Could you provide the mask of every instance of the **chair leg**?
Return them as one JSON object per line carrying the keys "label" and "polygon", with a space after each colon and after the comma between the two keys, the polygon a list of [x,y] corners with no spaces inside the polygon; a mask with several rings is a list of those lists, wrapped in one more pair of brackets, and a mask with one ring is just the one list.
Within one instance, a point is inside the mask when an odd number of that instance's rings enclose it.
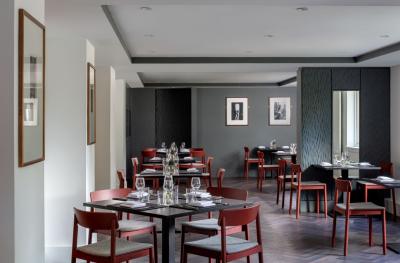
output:
{"label": "chair leg", "polygon": [[364,188],[364,201],[367,202],[368,202],[368,190],[367,186],[362,187]]}
{"label": "chair leg", "polygon": [[370,216],[368,216],[369,226],[369,246],[372,246],[372,238],[373,240],[372,233],[372,217]]}
{"label": "chair leg", "polygon": [[154,256],[153,262],[157,263],[158,262],[158,258],[157,243],[157,228],[155,225],[153,228],[153,242],[154,250],[153,248]]}
{"label": "chair leg", "polygon": [[298,219],[300,215],[300,209],[301,201],[300,203],[301,192],[301,188],[298,188],[297,190],[296,205],[296,219]]}
{"label": "chair leg", "polygon": [[392,208],[393,212],[392,210],[393,214],[393,219],[395,222],[397,218],[396,207],[396,201],[395,188],[392,188],[392,196],[393,210]]}
{"label": "chair leg", "polygon": [[286,184],[285,179],[284,179],[282,183],[282,209],[284,209],[285,199]]}
{"label": "chair leg", "polygon": [[183,247],[183,262],[181,263],[187,263],[188,255]]}
{"label": "chair leg", "polygon": [[278,178],[277,180],[277,192],[276,203],[278,206],[279,202],[280,188],[280,182]]}
{"label": "chair leg", "polygon": [[349,227],[349,215],[346,215],[345,220],[345,234],[344,251],[344,256],[347,256],[348,250],[348,243]]}
{"label": "chair leg", "polygon": [[324,210],[325,218],[327,219],[328,208],[327,201],[327,190],[325,185],[324,190]]}
{"label": "chair leg", "polygon": [[181,254],[180,263],[183,263],[184,257],[183,258],[184,252],[184,247],[185,237],[185,233],[184,226],[182,226],[181,235]]}
{"label": "chair leg", "polygon": [[332,233],[331,246],[334,247],[335,247],[336,235],[336,226],[337,220],[336,213],[337,212],[333,211],[333,224]]}
{"label": "chair leg", "polygon": [[[245,230],[245,238],[246,240],[250,240],[249,231],[249,226],[247,225],[244,226]],[[247,263],[250,263],[250,256],[247,256]]]}
{"label": "chair leg", "polygon": [[317,198],[316,203],[317,201],[316,205],[317,209],[317,213],[319,216],[320,210],[320,194],[319,190],[316,190],[316,198],[317,196],[316,200]]}
{"label": "chair leg", "polygon": [[291,215],[292,209],[292,201],[293,191],[293,187],[291,187],[290,192],[289,207],[289,215]]}
{"label": "chair leg", "polygon": [[157,263],[154,261],[154,257],[156,257],[158,256],[153,254],[153,250],[151,247],[149,250],[149,263]]}
{"label": "chair leg", "polygon": [[383,243],[382,241],[383,250],[383,254],[386,255],[387,246],[386,233],[386,212],[385,209],[382,213],[382,235]]}
{"label": "chair leg", "polygon": [[265,262],[263,260],[263,252],[259,252],[258,254],[259,262],[261,263]]}

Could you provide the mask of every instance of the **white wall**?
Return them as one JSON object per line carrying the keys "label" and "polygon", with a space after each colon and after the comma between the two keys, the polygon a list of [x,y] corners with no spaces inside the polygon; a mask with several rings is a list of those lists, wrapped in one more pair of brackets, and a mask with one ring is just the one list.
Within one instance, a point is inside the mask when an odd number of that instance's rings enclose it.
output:
{"label": "white wall", "polygon": [[[70,248],[72,240],[73,207],[82,208],[82,204],[88,197],[88,193],[94,189],[94,158],[95,145],[87,146],[86,135],[86,73],[87,62],[94,63],[94,48],[87,40],[77,37],[59,38],[52,35],[53,28],[48,28],[47,51],[48,55],[47,66],[47,85],[48,89],[47,96],[48,100],[46,111],[47,122],[46,127],[46,147],[47,159],[45,167],[45,212],[46,227],[45,231],[46,239],[46,262],[68,262],[70,258]],[[85,232],[81,232],[79,240],[82,244],[85,240]]]}
{"label": "white wall", "polygon": [[[400,109],[400,103],[399,105],[400,97],[400,65],[395,67],[391,68],[391,102],[390,100],[391,108],[391,151],[391,160],[394,164],[395,168],[395,177],[400,179],[400,136],[399,138],[400,130],[400,120],[398,116]],[[400,189],[397,189],[396,195],[397,203],[400,203]],[[391,206],[387,207],[391,210]]]}

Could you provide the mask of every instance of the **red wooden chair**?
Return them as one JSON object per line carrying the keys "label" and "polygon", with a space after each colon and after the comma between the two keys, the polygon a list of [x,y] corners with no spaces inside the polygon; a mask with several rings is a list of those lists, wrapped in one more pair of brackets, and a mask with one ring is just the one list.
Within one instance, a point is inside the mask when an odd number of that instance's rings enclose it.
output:
{"label": "red wooden chair", "polygon": [[211,187],[212,185],[212,163],[214,159],[213,157],[208,157],[207,160],[207,172],[209,175],[208,182],[208,186]]}
{"label": "red wooden chair", "polygon": [[159,170],[162,169],[162,164],[154,163],[147,163],[150,159],[156,157],[157,153],[157,149],[155,148],[145,148],[141,153],[141,161],[140,165],[141,171],[145,170],[146,169],[155,169]]}
{"label": "red wooden chair", "polygon": [[275,164],[271,164],[269,165],[265,164],[264,153],[261,151],[257,151],[258,161],[258,168],[257,187],[261,193],[262,192],[263,182],[265,179],[265,174],[270,171],[272,172],[273,171],[277,173],[278,173],[279,165]]}
{"label": "red wooden chair", "polygon": [[302,182],[301,177],[302,173],[300,164],[292,164],[291,180],[290,197],[289,210],[289,214],[291,214],[292,208],[292,199],[293,191],[297,191],[296,200],[296,219],[298,219],[300,215],[301,201],[301,191],[316,191],[316,208],[318,215],[320,211],[320,195],[319,191],[324,191],[324,210],[325,218],[327,218],[327,188],[326,184],[318,181],[306,181]]}
{"label": "red wooden chair", "polygon": [[[135,190],[136,188],[135,184],[137,175],[139,170],[139,165],[138,158],[134,157],[135,158],[131,158],[133,170],[132,179],[132,189]],[[152,186],[153,190],[157,190],[159,187],[159,179],[155,178],[153,179],[147,179],[147,180],[152,182]],[[149,167],[148,168],[153,169],[157,168],[155,167],[151,168]]]}
{"label": "red wooden chair", "polygon": [[[114,263],[127,261],[145,256],[149,256],[149,262],[152,263],[154,262],[153,246],[150,244],[134,242],[116,237],[119,226],[118,220],[115,213],[95,212],[88,212],[79,210],[74,207],[74,221],[73,230],[72,253],[71,262],[75,263],[77,259],[82,259],[88,262],[107,262]],[[111,234],[111,239],[97,242],[92,244],[90,240],[88,245],[77,247],[78,235],[78,226],[86,228],[91,231],[96,230],[107,232]]]}
{"label": "red wooden chair", "polygon": [[[132,236],[149,233],[153,235],[154,250],[156,256],[157,254],[157,237],[156,224],[152,222],[148,222],[135,220],[130,220],[129,214],[127,215],[127,219],[122,219],[123,215],[119,212],[119,218],[118,225],[116,228],[118,238],[125,238],[129,239],[130,236]],[[95,191],[90,193],[90,198],[91,202],[106,200],[109,200],[115,198],[124,198],[133,190],[129,188],[123,188],[121,189],[113,189],[101,190]],[[92,241],[93,229],[89,231],[89,245]],[[97,232],[97,233],[109,235],[109,233],[105,232]],[[95,212],[93,207],[90,212]],[[155,262],[157,262],[157,257],[155,257]]]}
{"label": "red wooden chair", "polygon": [[[258,254],[259,262],[263,262],[263,253],[260,220],[260,205],[258,204],[251,207],[238,209],[222,210],[219,215],[218,224],[220,228],[220,235],[215,235],[205,239],[194,241],[184,243],[182,257],[183,255],[183,263],[188,263],[188,254],[193,254],[216,259],[217,262],[221,262],[223,263],[235,260],[255,254]],[[256,220],[257,243],[252,241],[235,237],[228,236],[230,226],[231,227],[243,227],[248,225]]]}
{"label": "red wooden chair", "polygon": [[217,185],[219,189],[222,189],[222,186],[225,173],[226,170],[222,168],[220,168],[217,173],[217,178],[218,182]]}
{"label": "red wooden chair", "polygon": [[252,164],[258,164],[258,158],[250,158],[250,152],[248,147],[246,146],[244,146],[244,154],[245,152],[244,159],[244,178],[248,179],[249,173],[249,166]]}
{"label": "red wooden chair", "polygon": [[[384,186],[373,183],[361,181],[356,182],[361,186],[364,192],[364,201],[368,203],[368,191],[371,190],[387,190],[389,189]],[[393,177],[394,173],[393,172],[393,164],[390,162],[381,162],[380,164],[381,170],[380,172],[382,176],[383,175]],[[397,214],[396,209],[396,199],[395,188],[391,188],[393,189],[390,189],[392,196],[392,204],[393,220],[396,221]]]}
{"label": "red wooden chair", "polygon": [[[181,248],[181,256],[183,253],[183,246],[185,239],[185,233],[195,233],[210,236],[218,235],[221,231],[220,227],[218,224],[218,220],[211,218],[212,215],[210,211],[208,214],[208,219],[199,220],[186,222],[182,223]],[[212,196],[221,196],[225,198],[246,201],[248,196],[248,192],[244,190],[240,189],[230,188],[208,187],[207,190]],[[228,235],[245,231],[245,234],[247,240],[249,235],[247,226],[245,227],[230,227],[228,230]],[[181,259],[182,262],[182,256]]]}
{"label": "red wooden chair", "polygon": [[120,169],[117,170],[117,175],[119,183],[119,188],[125,188],[125,174],[124,170]]}
{"label": "red wooden chair", "polygon": [[206,156],[205,152],[203,148],[191,148],[190,151],[190,156],[196,159],[196,162],[192,163],[191,166],[193,168],[202,169],[204,173],[205,172],[206,166]]}
{"label": "red wooden chair", "polygon": [[[369,224],[369,245],[372,246],[372,216],[377,215],[382,216],[382,232],[383,254],[386,254],[386,219],[385,208],[371,203],[359,202],[361,203],[351,203],[351,185],[350,181],[337,179],[335,183],[335,204],[333,214],[333,222],[332,243],[332,247],[336,246],[335,245],[336,237],[336,220],[337,214],[345,216],[345,233],[344,252],[344,256],[347,256],[348,252],[349,221],[349,218],[354,215],[361,215],[368,216]],[[346,202],[342,204],[338,204],[338,199],[339,193],[347,193],[347,198]]]}
{"label": "red wooden chair", "polygon": [[[277,199],[276,203],[278,204],[279,202],[279,198],[280,190],[282,190],[282,209],[284,208],[285,200],[286,183],[288,182],[290,183],[291,182],[291,178],[297,179],[297,175],[293,169],[293,163],[290,161],[289,163],[287,159],[280,159],[278,160],[279,170],[279,174],[277,178]],[[286,175],[286,168],[288,164],[291,164],[291,170],[289,175]]]}

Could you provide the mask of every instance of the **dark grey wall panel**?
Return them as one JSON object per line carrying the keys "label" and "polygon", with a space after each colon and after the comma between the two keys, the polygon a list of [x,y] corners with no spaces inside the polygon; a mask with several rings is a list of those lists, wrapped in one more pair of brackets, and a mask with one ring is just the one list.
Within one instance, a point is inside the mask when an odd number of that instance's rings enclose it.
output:
{"label": "dark grey wall panel", "polygon": [[335,90],[360,90],[360,69],[358,68],[333,68],[332,71],[332,89]]}
{"label": "dark grey wall panel", "polygon": [[[218,168],[223,168],[227,169],[226,176],[233,177],[241,177],[243,173],[243,146],[248,145],[251,149],[258,145],[268,145],[272,139],[277,139],[278,145],[288,145],[296,141],[296,88],[244,88],[197,88],[197,99],[192,95],[192,99],[196,101],[197,107],[197,116],[192,116],[192,121],[197,120],[197,134],[196,143],[192,146],[199,146],[204,147],[208,155],[215,157],[213,168],[214,174]],[[225,97],[247,97],[249,104],[249,126],[225,126]],[[291,126],[268,126],[268,120],[267,99],[270,97],[291,97]],[[256,174],[254,167],[249,176],[255,176]]]}
{"label": "dark grey wall panel", "polygon": [[379,161],[390,161],[390,68],[365,68],[361,70],[360,116],[360,161],[368,161],[374,164],[379,164]]}
{"label": "dark grey wall panel", "polygon": [[303,68],[300,73],[301,81],[301,106],[302,114],[301,133],[301,143],[300,148],[301,164],[304,169],[313,164],[318,164],[323,161],[331,161],[332,129],[332,98],[331,75],[331,69],[327,68]]}

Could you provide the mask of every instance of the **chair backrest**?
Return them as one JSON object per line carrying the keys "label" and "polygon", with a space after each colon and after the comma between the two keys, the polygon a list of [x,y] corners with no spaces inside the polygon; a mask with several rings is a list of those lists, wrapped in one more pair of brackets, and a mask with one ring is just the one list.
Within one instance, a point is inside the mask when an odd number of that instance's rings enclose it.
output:
{"label": "chair backrest", "polygon": [[257,219],[257,216],[259,216],[259,212],[260,204],[254,204],[256,205],[244,208],[233,209],[221,210],[219,216],[218,224],[221,226],[226,226],[224,227],[233,226],[240,226],[247,225],[251,223]]}
{"label": "chair backrest", "polygon": [[278,171],[278,175],[285,175],[286,173],[286,165],[287,163],[285,159],[279,159],[278,162],[278,167],[279,165]]}
{"label": "chair backrest", "polygon": [[257,151],[258,163],[258,165],[264,165],[265,161],[264,154],[262,151]]}
{"label": "chair backrest", "polygon": [[207,160],[207,171],[209,174],[211,178],[212,175],[212,163],[214,159],[213,157],[208,157]]}
{"label": "chair backrest", "polygon": [[230,188],[224,187],[220,188],[216,187],[208,187],[207,190],[211,195],[216,196],[221,196],[225,198],[232,199],[247,201],[248,196],[248,192],[246,190],[234,188]]}
{"label": "chair backrest", "polygon": [[300,186],[301,182],[302,172],[301,165],[299,164],[292,164],[291,167],[291,173],[290,171],[291,179],[291,183],[295,182],[296,180],[295,176],[297,176],[297,181]]}
{"label": "chair backrest", "polygon": [[83,211],[76,208],[74,208],[74,212],[77,224],[85,228],[87,228],[93,230],[111,230],[114,222],[114,226],[117,230],[118,226],[118,219],[116,214],[115,213],[105,212],[93,212]]}
{"label": "chair backrest", "polygon": [[351,190],[352,192],[351,182],[348,180],[336,179],[335,182],[335,190],[334,203],[335,207],[337,206],[338,202],[339,194],[341,193],[345,193],[347,194],[346,203],[346,210],[349,210],[351,198]]}
{"label": "chair backrest", "polygon": [[145,160],[155,157],[156,157],[157,151],[157,149],[155,148],[146,148],[141,151],[141,163],[143,164]]}
{"label": "chair backrest", "polygon": [[222,185],[225,173],[226,170],[222,168],[220,168],[217,173],[217,182],[218,188],[220,188],[221,190],[222,186]]}
{"label": "chair backrest", "polygon": [[386,176],[388,175],[392,177],[394,176],[393,167],[393,163],[389,162],[381,161],[379,165],[381,169],[380,171],[382,175],[386,175]]}
{"label": "chair backrest", "polygon": [[139,162],[137,157],[133,157],[132,159],[131,157],[132,167],[133,167],[132,172],[132,189],[134,190],[136,189],[135,185],[136,179],[136,177],[139,171]]}
{"label": "chair backrest", "polygon": [[205,156],[206,156],[205,152],[203,148],[191,148],[190,151],[190,155],[191,157],[200,159],[201,163],[205,164]]}
{"label": "chair backrest", "polygon": [[119,189],[108,189],[95,191],[90,193],[90,198],[91,202],[106,200],[109,200],[115,198],[124,198],[133,190],[129,188],[121,188]]}
{"label": "chair backrest", "polygon": [[120,169],[117,170],[117,175],[119,182],[119,188],[124,188],[125,186],[125,174],[124,170]]}
{"label": "chair backrest", "polygon": [[250,152],[248,147],[246,146],[244,146],[245,158],[244,156],[245,160],[248,160],[249,158]]}

